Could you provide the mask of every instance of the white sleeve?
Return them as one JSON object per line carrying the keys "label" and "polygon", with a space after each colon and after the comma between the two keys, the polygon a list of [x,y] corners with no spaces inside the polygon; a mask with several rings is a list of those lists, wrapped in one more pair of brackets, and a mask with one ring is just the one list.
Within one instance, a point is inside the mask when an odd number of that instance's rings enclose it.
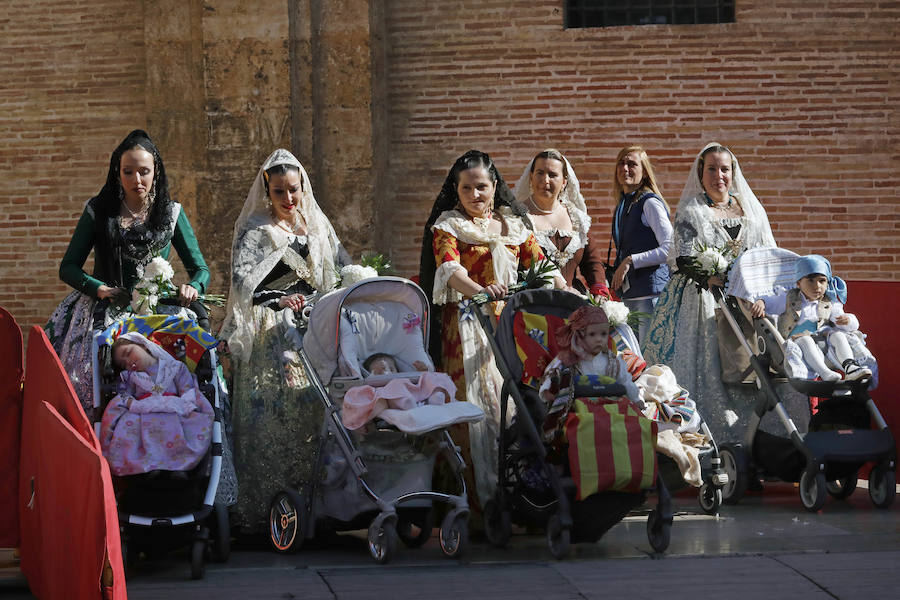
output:
{"label": "white sleeve", "polygon": [[774,316],[783,314],[786,309],[786,305],[787,293],[770,296],[765,296],[758,298],[764,301],[766,314]]}
{"label": "white sleeve", "polygon": [[634,269],[665,264],[673,246],[673,228],[670,222],[668,214],[662,202],[655,197],[647,200],[643,206],[642,222],[651,228],[656,238],[658,244],[656,248],[643,252],[631,255]]}

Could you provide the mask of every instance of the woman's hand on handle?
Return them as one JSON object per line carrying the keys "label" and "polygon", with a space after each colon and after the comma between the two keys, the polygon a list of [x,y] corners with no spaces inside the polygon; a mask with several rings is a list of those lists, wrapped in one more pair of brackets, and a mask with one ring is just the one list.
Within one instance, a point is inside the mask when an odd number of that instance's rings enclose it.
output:
{"label": "woman's hand on handle", "polygon": [[278,304],[280,308],[289,308],[296,312],[302,310],[306,302],[305,297],[301,294],[294,294],[283,296],[279,299]]}
{"label": "woman's hand on handle", "polygon": [[199,298],[199,293],[194,287],[189,284],[181,284],[179,291],[179,301],[182,306],[188,306]]}
{"label": "woman's hand on handle", "polygon": [[763,300],[759,299],[752,304],[750,308],[750,313],[752,317],[756,318],[760,318],[765,316],[765,304]]}
{"label": "woman's hand on handle", "polygon": [[494,283],[483,287],[478,291],[485,294],[492,299],[498,299],[506,297],[508,293],[508,289],[506,285],[501,283]]}
{"label": "woman's hand on handle", "polygon": [[615,290],[620,289],[624,281],[624,279],[630,269],[632,264],[632,260],[631,256],[627,256],[620,264],[617,268],[613,276],[613,279],[611,283],[611,288]]}
{"label": "woman's hand on handle", "polygon": [[110,303],[118,307],[123,307],[129,304],[131,300],[131,296],[125,288],[117,287],[111,287],[104,284],[98,287],[97,292],[98,299],[106,299],[110,300]]}

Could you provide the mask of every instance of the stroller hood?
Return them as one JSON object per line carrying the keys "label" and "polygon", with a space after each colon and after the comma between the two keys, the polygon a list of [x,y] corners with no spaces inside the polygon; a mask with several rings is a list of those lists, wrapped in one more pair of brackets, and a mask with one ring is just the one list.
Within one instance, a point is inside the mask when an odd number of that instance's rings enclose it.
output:
{"label": "stroller hood", "polygon": [[349,287],[336,290],[320,298],[311,309],[306,332],[303,338],[303,348],[310,362],[323,383],[328,384],[337,370],[340,354],[342,309],[347,305],[362,302],[375,305],[386,302],[398,303],[403,305],[418,316],[424,328],[423,335],[426,340],[428,335],[428,301],[423,291],[414,282],[398,277],[379,277],[363,280]]}

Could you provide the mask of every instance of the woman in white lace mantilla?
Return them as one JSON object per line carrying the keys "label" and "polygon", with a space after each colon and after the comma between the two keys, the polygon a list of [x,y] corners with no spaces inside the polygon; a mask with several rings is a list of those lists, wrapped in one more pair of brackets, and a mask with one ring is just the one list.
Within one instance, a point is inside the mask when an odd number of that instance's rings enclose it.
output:
{"label": "woman in white lace mantilla", "polygon": [[232,280],[225,322],[220,333],[234,359],[233,406],[235,441],[235,461],[241,489],[235,512],[236,522],[246,532],[259,532],[266,525],[270,498],[284,486],[300,488],[313,472],[321,418],[321,405],[309,388],[309,381],[295,350],[299,339],[293,319],[311,296],[334,289],[339,267],[350,262],[331,225],[317,204],[307,172],[289,151],[279,148],[266,159],[256,176],[234,229],[232,252]]}
{"label": "woman in white lace mantilla", "polygon": [[535,238],[546,256],[557,265],[569,288],[579,293],[610,297],[603,266],[603,258],[599,248],[591,240],[589,233],[591,222],[575,171],[565,156],[555,149],[546,149],[538,154],[529,162],[515,186],[515,197],[528,211],[524,218],[531,223]]}
{"label": "woman in white lace mantilla", "polygon": [[[753,391],[727,387],[723,384],[716,317],[716,304],[713,294],[707,289],[701,289],[683,272],[675,272],[660,296],[646,338],[642,342],[643,354],[649,364],[665,364],[671,367],[679,384],[689,390],[719,443],[740,440],[753,400]],[[731,151],[716,142],[704,147],[694,160],[675,215],[673,251],[669,254],[669,266],[675,270],[678,257],[696,257],[705,248],[719,248],[729,261],[745,249],[776,246],[765,211],[743,176],[736,157]],[[709,277],[709,285],[723,286],[724,282],[721,276]]]}
{"label": "woman in white lace mantilla", "polygon": [[[479,292],[497,298],[506,296],[509,286],[517,281],[517,271],[544,260],[544,255],[523,218],[525,210],[515,199],[487,154],[472,149],[455,161],[436,200],[423,237],[420,283],[425,290],[432,290],[435,312],[439,312],[439,352],[433,352],[433,356],[440,359],[441,369],[452,377],[457,387],[457,399],[475,403],[485,411],[486,420],[453,432],[457,442],[462,448],[465,461],[473,467],[477,498],[473,498],[473,508],[483,507],[496,488],[498,459],[497,437],[499,433],[499,393],[503,383],[485,334],[472,311],[483,310],[496,317],[502,309],[502,302],[491,302],[478,309],[469,299]],[[565,289],[565,280],[554,270],[554,286]]]}

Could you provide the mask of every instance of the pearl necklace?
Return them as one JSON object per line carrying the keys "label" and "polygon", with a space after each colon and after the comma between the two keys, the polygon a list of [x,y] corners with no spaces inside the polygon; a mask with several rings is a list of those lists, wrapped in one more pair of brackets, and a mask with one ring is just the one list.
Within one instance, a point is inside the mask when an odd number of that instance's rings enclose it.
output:
{"label": "pearl necklace", "polygon": [[483,231],[486,232],[490,226],[493,216],[493,212],[489,210],[484,216],[476,217],[471,217],[472,222],[477,226]]}
{"label": "pearl necklace", "polygon": [[556,200],[554,200],[553,207],[548,210],[543,209],[537,206],[532,196],[529,196],[529,203],[536,213],[543,215],[548,215],[552,214],[555,210],[556,206]]}

